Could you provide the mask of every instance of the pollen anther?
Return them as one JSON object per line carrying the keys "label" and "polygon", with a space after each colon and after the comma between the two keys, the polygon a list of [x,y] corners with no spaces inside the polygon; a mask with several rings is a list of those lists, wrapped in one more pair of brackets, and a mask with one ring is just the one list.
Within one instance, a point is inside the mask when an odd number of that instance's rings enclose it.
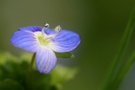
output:
{"label": "pollen anther", "polygon": [[57,32],[60,32],[62,29],[60,25],[59,25],[57,26],[56,26],[54,30]]}

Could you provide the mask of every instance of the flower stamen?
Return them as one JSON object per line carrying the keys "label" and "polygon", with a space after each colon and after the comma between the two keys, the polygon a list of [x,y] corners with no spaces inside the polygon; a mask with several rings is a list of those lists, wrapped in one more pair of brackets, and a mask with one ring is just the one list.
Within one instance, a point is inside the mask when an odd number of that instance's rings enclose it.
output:
{"label": "flower stamen", "polygon": [[49,28],[49,24],[47,22],[44,26],[45,28]]}
{"label": "flower stamen", "polygon": [[59,25],[57,26],[56,26],[54,30],[58,33],[59,32],[62,30],[61,26]]}
{"label": "flower stamen", "polygon": [[51,43],[51,39],[58,35],[58,34],[62,29],[60,25],[56,26],[54,30],[56,33],[48,35],[45,33],[45,29],[46,30],[49,28],[49,24],[47,22],[42,29],[41,33],[39,34],[40,33],[36,33],[37,38],[40,44],[43,45],[47,46],[49,43],[50,41]]}
{"label": "flower stamen", "polygon": [[42,29],[42,35],[44,38],[47,37],[47,36],[44,31],[44,30],[49,28],[49,24],[47,22]]}

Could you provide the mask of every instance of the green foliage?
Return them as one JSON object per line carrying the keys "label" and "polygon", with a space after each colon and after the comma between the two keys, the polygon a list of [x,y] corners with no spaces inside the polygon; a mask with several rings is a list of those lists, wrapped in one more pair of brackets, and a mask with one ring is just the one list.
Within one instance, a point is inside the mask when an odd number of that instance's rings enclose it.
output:
{"label": "green foliage", "polygon": [[32,55],[28,53],[26,54],[21,55],[19,58],[15,57],[12,55],[8,53],[3,53],[5,54],[0,53],[0,90],[60,90],[63,84],[73,78],[76,73],[76,68],[70,68],[59,65],[54,69],[52,73],[48,74],[40,74],[34,67],[31,72],[30,70],[30,59]]}
{"label": "green foliage", "polygon": [[62,53],[55,52],[55,54],[57,57],[58,58],[74,58],[74,55],[68,52]]}
{"label": "green foliage", "polygon": [[102,89],[101,87],[101,90],[118,90],[120,85],[126,74],[130,68],[131,66],[134,62],[134,52],[132,56],[130,56],[132,57],[128,59],[124,62],[123,63],[123,58],[127,49],[127,47],[131,38],[135,23],[135,8],[133,8],[133,10],[130,16],[126,27],[121,41],[121,45],[120,47],[117,55],[115,59],[114,57],[114,63],[113,63],[109,73],[107,79],[105,83],[105,87],[104,85]]}
{"label": "green foliage", "polygon": [[13,80],[9,79],[6,79],[2,82],[0,82],[0,89],[3,90],[10,90],[8,89],[13,90],[24,90],[24,88],[17,82]]}
{"label": "green foliage", "polygon": [[57,87],[57,88],[61,89],[62,88],[62,84],[66,82],[71,79],[73,79],[75,75],[77,72],[77,68],[70,68],[64,67],[60,65],[56,65],[58,66],[53,70],[51,74],[52,76],[52,78],[51,83]]}

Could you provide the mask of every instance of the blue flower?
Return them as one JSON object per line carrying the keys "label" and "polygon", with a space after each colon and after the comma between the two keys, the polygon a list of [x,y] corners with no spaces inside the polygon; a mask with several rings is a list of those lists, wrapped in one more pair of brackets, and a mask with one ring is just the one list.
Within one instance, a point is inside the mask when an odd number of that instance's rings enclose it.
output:
{"label": "blue flower", "polygon": [[46,74],[50,72],[55,68],[57,61],[57,60],[56,56],[54,52],[67,52],[71,51],[76,48],[79,44],[80,43],[80,39],[79,35],[73,32],[66,30],[62,30],[60,26],[58,25],[54,30],[50,29],[49,28],[49,24],[45,24],[45,26],[44,27],[36,26],[30,26],[22,28],[19,28],[19,30],[15,32],[12,38],[11,39],[11,43],[15,46],[23,49],[30,52],[36,53],[36,66],[39,72],[42,73]]}

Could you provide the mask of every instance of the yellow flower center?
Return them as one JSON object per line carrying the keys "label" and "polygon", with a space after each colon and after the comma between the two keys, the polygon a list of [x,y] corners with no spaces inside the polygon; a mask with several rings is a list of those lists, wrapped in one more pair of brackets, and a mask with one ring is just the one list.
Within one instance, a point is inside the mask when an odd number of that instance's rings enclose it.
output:
{"label": "yellow flower center", "polygon": [[34,33],[36,37],[40,44],[41,45],[48,46],[50,41],[52,41],[50,39],[45,36],[43,36],[41,32],[36,32]]}
{"label": "yellow flower center", "polygon": [[61,28],[59,24],[56,28],[55,26],[55,29],[54,29],[56,33],[54,34],[48,35],[43,31],[49,27],[49,24],[46,23],[44,27],[43,27],[41,31],[35,32],[34,34],[36,38],[39,42],[39,44],[45,46],[49,46],[49,45],[51,41],[52,43],[51,38],[54,38],[61,30]]}
{"label": "yellow flower center", "polygon": [[48,45],[50,40],[49,41],[46,37],[46,40],[43,36],[39,36],[37,37],[41,45],[43,45],[47,46]]}

